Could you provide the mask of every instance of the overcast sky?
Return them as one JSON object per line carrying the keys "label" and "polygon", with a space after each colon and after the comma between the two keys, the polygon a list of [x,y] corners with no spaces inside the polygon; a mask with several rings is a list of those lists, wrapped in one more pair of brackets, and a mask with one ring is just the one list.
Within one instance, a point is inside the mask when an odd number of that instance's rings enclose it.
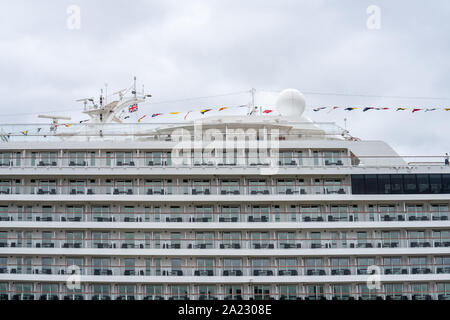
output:
{"label": "overcast sky", "polygon": [[[134,75],[153,96],[152,102],[160,102],[248,91],[253,87],[259,90],[257,101],[265,104],[272,91],[295,88],[305,93],[309,117],[317,121],[335,121],[343,127],[345,116],[351,134],[363,139],[386,141],[402,155],[442,155],[450,150],[450,112],[439,111],[411,113],[399,112],[313,112],[310,108],[323,105],[363,106],[450,107],[450,1],[350,1],[346,0],[282,1],[229,1],[141,1],[137,0],[105,1],[37,1],[1,0],[0,7],[0,122],[37,122],[36,113],[62,110],[51,114],[70,115],[79,120],[87,118],[75,111],[83,107],[74,100],[96,95],[106,82],[110,93],[129,86]],[[140,114],[170,111],[181,111],[217,105],[245,104],[250,100],[248,92],[212,98],[194,99],[181,102],[147,104],[141,107]],[[369,29],[366,22],[370,15],[366,11],[369,5],[378,5],[381,11],[380,29]],[[81,10],[80,29],[69,29],[67,7],[76,4]],[[362,97],[351,95],[363,95],[446,98],[448,100]],[[315,92],[349,94],[345,96],[310,94]]]}

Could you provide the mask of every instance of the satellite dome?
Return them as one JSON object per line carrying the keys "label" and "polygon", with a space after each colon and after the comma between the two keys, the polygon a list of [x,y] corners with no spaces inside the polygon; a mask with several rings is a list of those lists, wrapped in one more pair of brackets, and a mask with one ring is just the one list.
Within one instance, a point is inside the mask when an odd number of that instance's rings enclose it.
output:
{"label": "satellite dome", "polygon": [[289,116],[300,117],[305,109],[305,99],[302,93],[295,89],[285,89],[280,93],[276,103],[278,110],[282,116]]}

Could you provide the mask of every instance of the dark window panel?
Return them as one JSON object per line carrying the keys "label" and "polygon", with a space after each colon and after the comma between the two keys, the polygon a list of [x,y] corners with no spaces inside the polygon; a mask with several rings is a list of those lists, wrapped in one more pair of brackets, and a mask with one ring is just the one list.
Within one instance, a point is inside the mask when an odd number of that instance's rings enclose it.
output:
{"label": "dark window panel", "polygon": [[378,176],[378,193],[381,194],[390,194],[391,192],[391,188],[390,175],[386,174],[381,174],[379,175]]}
{"label": "dark window panel", "polygon": [[364,175],[353,175],[351,176],[352,190],[352,194],[363,194],[365,193],[365,189],[364,186],[365,182]]}
{"label": "dark window panel", "polygon": [[417,182],[416,175],[412,174],[406,174],[404,175],[403,176],[404,188],[404,192],[407,193],[417,193]]}
{"label": "dark window panel", "polygon": [[423,193],[427,194],[430,193],[429,175],[427,174],[417,174],[417,183],[418,193]]}
{"label": "dark window panel", "polygon": [[398,194],[402,194],[403,192],[403,179],[402,175],[394,174],[392,175],[391,176],[391,193]]}
{"label": "dark window panel", "polygon": [[442,193],[450,193],[450,174],[443,174],[442,177]]}
{"label": "dark window panel", "polygon": [[352,194],[416,194],[423,193],[421,194],[441,193],[450,194],[450,174],[403,174],[405,175],[397,174],[388,175],[386,174],[374,174],[370,175],[351,175],[352,185]]}
{"label": "dark window panel", "polygon": [[440,174],[431,174],[429,175],[430,189],[430,193],[434,193],[438,194],[442,192],[442,175]]}
{"label": "dark window panel", "polygon": [[365,175],[365,193],[368,194],[377,194],[378,190],[377,181],[377,175],[375,174],[368,174],[370,175]]}

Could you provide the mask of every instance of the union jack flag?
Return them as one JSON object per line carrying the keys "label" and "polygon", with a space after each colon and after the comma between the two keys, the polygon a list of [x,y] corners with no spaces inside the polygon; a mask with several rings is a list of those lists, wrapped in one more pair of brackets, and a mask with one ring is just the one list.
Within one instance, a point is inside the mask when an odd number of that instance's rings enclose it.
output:
{"label": "union jack flag", "polygon": [[132,104],[134,105],[130,105],[128,109],[129,112],[132,113],[138,111],[138,105],[136,104]]}

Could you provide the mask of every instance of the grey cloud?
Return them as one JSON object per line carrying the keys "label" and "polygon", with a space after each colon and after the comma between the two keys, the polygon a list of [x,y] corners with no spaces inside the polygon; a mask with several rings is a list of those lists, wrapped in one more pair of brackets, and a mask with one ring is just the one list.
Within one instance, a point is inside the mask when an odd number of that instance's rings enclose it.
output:
{"label": "grey cloud", "polygon": [[[450,62],[447,57],[450,47],[448,39],[450,28],[450,3],[444,0],[431,2],[411,1],[268,1],[109,1],[19,1],[5,0],[0,5],[0,93],[3,97],[0,112],[4,114],[78,109],[75,99],[99,94],[99,88],[108,82],[110,92],[127,86],[135,74],[154,95],[153,101],[175,100],[183,97],[204,96],[246,90],[252,87],[263,90],[276,90],[293,87],[306,92],[372,93],[378,95],[422,96],[448,96]],[[384,140],[404,154],[441,154],[450,151],[448,119],[450,115],[441,111],[413,115],[390,112],[353,113],[340,111],[315,113],[308,109],[307,115],[318,121],[336,121],[343,126],[344,116],[352,133],[364,139]],[[449,101],[409,99],[390,99],[306,94],[308,107],[320,105],[428,106],[445,107],[450,105]],[[157,112],[160,107],[181,110],[217,104],[239,104],[248,102],[249,94],[236,95],[167,104],[147,104],[148,112]],[[81,30],[66,29],[66,7],[71,4],[80,5],[82,17]],[[373,3],[381,7],[381,29],[375,31],[366,29],[366,8]],[[32,115],[0,118],[2,122],[37,121]],[[263,104],[274,100],[261,93],[258,98]],[[83,118],[79,111],[74,117]]]}

